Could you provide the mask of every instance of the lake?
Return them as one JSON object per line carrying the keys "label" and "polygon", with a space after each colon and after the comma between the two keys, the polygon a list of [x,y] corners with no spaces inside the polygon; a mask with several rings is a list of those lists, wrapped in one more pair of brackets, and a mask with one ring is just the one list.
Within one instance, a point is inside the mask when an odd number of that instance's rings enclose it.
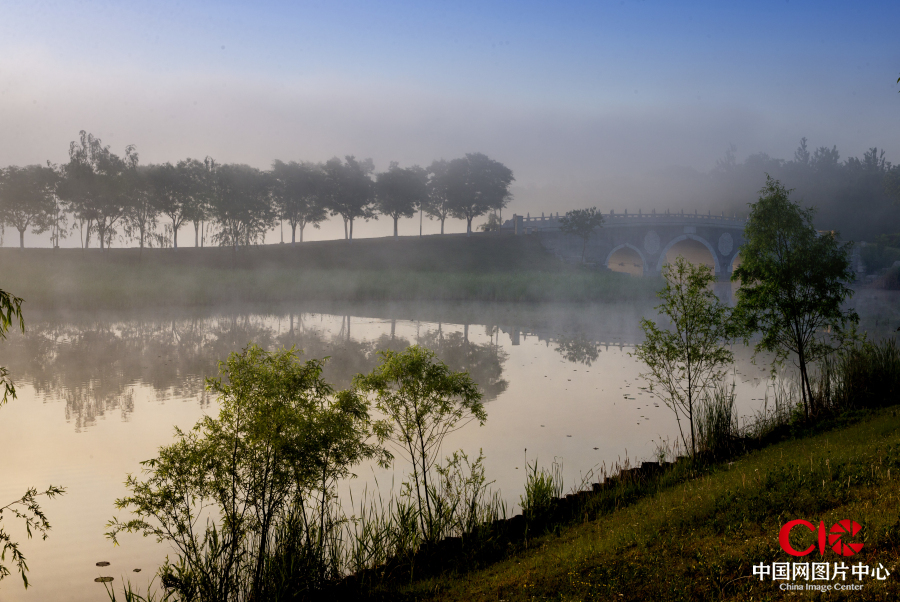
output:
{"label": "lake", "polygon": [[[140,461],[154,457],[159,446],[172,442],[174,426],[189,429],[202,415],[217,413],[217,402],[204,392],[204,378],[217,374],[217,363],[251,342],[270,348],[296,346],[308,358],[329,357],[324,377],[336,387],[347,387],[355,374],[369,371],[377,364],[379,349],[400,349],[416,343],[432,348],[451,368],[468,371],[484,392],[488,419],[484,426],[470,424],[447,439],[444,454],[460,448],[475,456],[483,449],[488,476],[513,511],[524,488],[525,457],[547,467],[555,458],[562,463],[567,492],[604,464],[651,459],[660,440],[675,441],[679,433],[672,411],[644,387],[641,364],[629,355],[640,338],[639,319],[655,315],[652,299],[643,304],[544,306],[458,304],[281,306],[265,308],[51,315],[26,312],[27,334],[13,334],[0,347],[0,364],[8,367],[18,389],[18,397],[0,410],[0,434],[4,455],[0,488],[0,504],[16,498],[29,486],[62,485],[69,491],[59,499],[41,502],[54,528],[46,541],[28,540],[9,516],[3,524],[20,541],[29,563],[32,586],[26,591],[15,573],[1,583],[2,600],[106,600],[106,595],[96,576],[112,575],[118,588],[124,578],[143,588],[170,551],[166,545],[134,535],[121,537],[117,548],[104,535],[106,522],[117,514],[112,502],[125,494],[125,475],[141,471]],[[732,373],[740,416],[747,419],[763,408],[770,368],[763,357],[754,364],[744,346],[735,346],[736,364]],[[877,336],[892,336],[900,321],[900,294],[862,290],[853,302],[862,316],[861,328]],[[361,465],[343,491],[399,484],[406,467],[399,461],[391,471]],[[112,563],[107,568],[96,567],[98,560]]]}

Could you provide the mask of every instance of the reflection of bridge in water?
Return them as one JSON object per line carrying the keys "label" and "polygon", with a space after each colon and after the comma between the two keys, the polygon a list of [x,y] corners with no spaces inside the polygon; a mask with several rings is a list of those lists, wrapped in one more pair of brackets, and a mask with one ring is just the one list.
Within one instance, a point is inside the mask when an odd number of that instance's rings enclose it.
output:
{"label": "reflection of bridge in water", "polygon": [[[643,274],[659,274],[666,261],[667,253],[683,241],[694,241],[706,248],[711,256],[716,275],[725,278],[730,276],[739,247],[744,243],[743,232],[745,220],[736,217],[684,213],[658,213],[654,210],[650,213],[604,213],[604,224],[589,238],[585,252],[585,262],[610,267],[610,261],[614,254],[623,251],[634,253],[639,258]],[[538,217],[515,215],[503,225],[503,229],[515,234],[539,236],[543,245],[560,257],[569,261],[581,261],[583,241],[578,237],[561,233],[558,214]]]}
{"label": "reflection of bridge in water", "polygon": [[596,332],[588,334],[583,333],[571,334],[561,333],[554,330],[541,331],[529,330],[514,326],[499,326],[499,331],[510,338],[510,345],[517,346],[530,337],[549,344],[560,345],[572,341],[583,341],[599,348],[603,348],[607,350],[611,347],[621,349],[633,347],[643,340],[634,333],[602,333]]}

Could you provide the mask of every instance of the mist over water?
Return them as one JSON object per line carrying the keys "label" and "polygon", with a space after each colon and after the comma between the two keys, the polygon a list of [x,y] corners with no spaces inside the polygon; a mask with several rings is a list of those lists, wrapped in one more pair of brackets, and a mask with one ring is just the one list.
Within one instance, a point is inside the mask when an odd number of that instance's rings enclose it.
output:
{"label": "mist over water", "polygon": [[[95,561],[111,561],[107,574],[145,584],[171,549],[138,536],[126,536],[116,548],[103,536],[106,521],[116,514],[111,502],[125,494],[124,475],[140,473],[140,462],[156,455],[157,448],[172,441],[174,427],[188,429],[204,415],[216,415],[218,403],[203,391],[204,379],[216,374],[217,361],[253,342],[268,348],[296,346],[306,359],[328,357],[324,377],[337,388],[347,387],[355,374],[370,371],[378,360],[377,351],[421,344],[436,350],[439,358],[456,370],[467,370],[484,392],[488,419],[485,425],[470,424],[446,440],[444,453],[461,448],[471,455],[486,454],[487,475],[513,510],[523,489],[525,456],[547,466],[555,459],[563,463],[566,490],[578,486],[590,470],[628,458],[633,462],[652,458],[657,442],[678,438],[672,412],[644,387],[640,365],[628,353],[639,340],[639,317],[653,314],[651,299],[645,304],[538,306],[494,304],[339,305],[333,314],[322,307],[196,311],[175,310],[109,313],[32,314],[26,335],[14,334],[0,352],[0,363],[15,373],[19,397],[3,409],[0,436],[8,450],[0,496],[8,497],[37,482],[67,485],[68,495],[45,504],[54,526],[50,540],[28,542],[31,588],[6,588],[4,600],[70,599],[83,600],[102,598]],[[763,408],[770,368],[763,357],[754,365],[744,346],[735,346],[737,361],[731,378],[737,386],[738,412],[744,421]],[[405,467],[400,461],[391,470],[359,465],[354,478],[342,486],[343,503],[349,507],[350,491],[357,501],[365,488],[385,491],[402,480]],[[864,327],[885,335],[897,317],[897,295],[874,291],[859,297]]]}

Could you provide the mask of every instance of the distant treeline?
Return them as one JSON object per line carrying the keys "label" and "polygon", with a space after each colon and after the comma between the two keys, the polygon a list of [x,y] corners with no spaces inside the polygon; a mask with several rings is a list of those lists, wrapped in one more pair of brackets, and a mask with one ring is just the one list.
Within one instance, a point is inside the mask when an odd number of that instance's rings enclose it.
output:
{"label": "distant treeline", "polygon": [[[68,163],[60,165],[9,166],[0,170],[0,228],[17,229],[22,247],[26,230],[36,234],[49,232],[53,246],[71,234],[77,234],[84,249],[97,239],[101,248],[108,248],[115,241],[133,241],[138,246],[177,247],[180,228],[193,225],[195,247],[210,243],[235,247],[258,243],[279,223],[290,225],[291,241],[302,240],[305,226],[318,227],[329,215],[343,218],[346,239],[352,239],[354,220],[376,219],[381,215],[392,218],[396,237],[398,219],[412,217],[418,210],[441,222],[442,235],[447,217],[467,220],[467,232],[472,232],[472,220],[488,213],[502,211],[511,198],[509,187],[514,179],[511,169],[479,152],[451,160],[434,160],[428,168],[413,166],[403,168],[393,161],[387,171],[375,174],[372,159],[333,158],[323,163],[274,161],[268,172],[244,164],[220,164],[210,157],[161,164],[141,165],[134,145],[125,148],[124,157],[115,154],[97,138],[81,130],[79,140],[70,143]],[[489,221],[495,229],[500,219]]]}
{"label": "distant treeline", "polygon": [[692,196],[709,199],[709,203],[740,214],[746,212],[747,204],[756,201],[767,173],[795,191],[792,195],[801,205],[816,207],[815,225],[822,230],[836,230],[845,239],[875,242],[882,236],[900,233],[900,167],[885,160],[884,150],[872,147],[861,158],[851,157],[842,161],[837,148],[821,146],[813,150],[808,147],[807,138],[802,138],[792,160],[776,159],[764,153],[751,154],[744,162],[738,164],[733,145],[708,175],[695,172],[669,175],[682,180],[677,187],[693,191]]}

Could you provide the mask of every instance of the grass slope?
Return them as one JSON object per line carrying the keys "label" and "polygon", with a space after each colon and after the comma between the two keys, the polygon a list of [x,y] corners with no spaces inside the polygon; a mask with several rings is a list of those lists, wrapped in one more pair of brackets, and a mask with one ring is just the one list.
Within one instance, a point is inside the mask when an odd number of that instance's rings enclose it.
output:
{"label": "grass slope", "polygon": [[545,251],[535,237],[441,236],[376,239],[313,242],[296,245],[272,245],[240,249],[220,248],[144,249],[114,249],[102,252],[98,249],[0,249],[0,276],[3,288],[27,300],[30,307],[57,309],[84,309],[142,307],[166,305],[207,306],[235,303],[268,303],[309,300],[371,301],[443,301],[582,302],[651,297],[657,285],[652,279],[643,279],[567,265]]}
{"label": "grass slope", "polygon": [[[789,593],[780,591],[777,582],[752,577],[753,564],[794,561],[863,563],[876,567],[880,563],[892,573],[886,581],[866,580],[864,590],[850,594],[827,592],[828,600],[900,600],[900,419],[895,408],[877,412],[857,423],[810,437],[776,444],[653,495],[602,517],[532,541],[527,551],[475,573],[421,581],[389,596],[396,599],[445,600],[742,600],[818,599],[814,592]],[[829,525],[848,517],[864,526],[856,540],[866,543],[862,553],[848,560],[828,551],[823,559],[816,553],[803,559],[789,557],[778,545],[778,532],[782,524],[796,518]],[[795,548],[802,549],[811,544],[800,530],[795,530]]]}

